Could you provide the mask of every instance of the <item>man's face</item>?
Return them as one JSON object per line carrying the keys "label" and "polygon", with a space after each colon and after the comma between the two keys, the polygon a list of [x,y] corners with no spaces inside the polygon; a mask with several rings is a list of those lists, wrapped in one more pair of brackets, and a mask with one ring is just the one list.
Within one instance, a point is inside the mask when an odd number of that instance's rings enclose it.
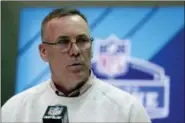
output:
{"label": "man's face", "polygon": [[[52,78],[57,84],[69,87],[69,88],[73,88],[74,87],[80,82],[88,79],[91,61],[91,41],[89,46],[88,44],[87,47],[83,49],[79,47],[74,42],[71,46],[68,51],[62,52],[60,45],[54,45],[54,46],[46,44],[41,44],[39,48],[40,48],[40,53],[42,57],[44,60],[49,62],[50,67],[52,75]],[[53,19],[47,23],[46,24],[44,29],[43,40],[47,42],[54,43],[58,41],[58,40],[65,41],[67,40],[73,42],[80,41],[82,38],[82,41],[85,37],[86,39],[90,38],[89,30],[88,25],[80,16],[76,15],[70,15],[72,16],[67,16]]]}

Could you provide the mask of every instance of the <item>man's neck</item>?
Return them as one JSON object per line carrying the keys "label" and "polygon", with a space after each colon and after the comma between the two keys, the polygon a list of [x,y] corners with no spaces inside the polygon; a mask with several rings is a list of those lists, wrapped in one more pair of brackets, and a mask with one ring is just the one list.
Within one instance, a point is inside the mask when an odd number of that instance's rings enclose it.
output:
{"label": "man's neck", "polygon": [[58,91],[62,92],[64,95],[65,96],[67,96],[71,93],[75,91],[80,90],[80,88],[82,88],[88,80],[91,74],[91,72],[89,69],[89,76],[84,80],[78,83],[75,87],[70,89],[66,89],[65,87],[58,84],[56,84],[58,83],[54,81],[54,83],[53,81],[54,85]]}
{"label": "man's neck", "polygon": [[56,83],[55,81],[54,84],[57,90],[58,90],[64,94],[66,96],[68,96],[70,93],[80,89],[86,82],[88,80],[84,80],[86,81],[78,82],[80,83],[76,85],[76,87],[70,90],[68,90],[65,88],[57,84]]}

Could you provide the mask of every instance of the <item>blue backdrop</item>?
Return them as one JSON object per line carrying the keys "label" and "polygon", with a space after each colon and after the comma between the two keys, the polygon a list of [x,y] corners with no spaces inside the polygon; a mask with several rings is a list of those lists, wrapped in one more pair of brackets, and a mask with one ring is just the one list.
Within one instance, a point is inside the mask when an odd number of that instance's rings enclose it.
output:
{"label": "blue backdrop", "polygon": [[[95,7],[78,8],[88,19],[91,30],[91,35],[95,38],[95,42],[93,42],[93,50],[92,69],[97,77],[124,90],[125,90],[139,98],[147,110],[154,123],[184,123],[184,7],[178,7],[113,7],[109,8],[103,7],[99,8]],[[17,68],[16,93],[20,92],[35,85],[40,83],[49,78],[50,74],[48,65],[42,61],[39,55],[38,45],[41,41],[40,33],[41,21],[53,8],[24,8],[20,14],[20,30],[17,61]],[[111,63],[114,63],[114,67],[109,67]],[[111,72],[106,73],[107,69]],[[120,59],[119,61],[113,59]]]}

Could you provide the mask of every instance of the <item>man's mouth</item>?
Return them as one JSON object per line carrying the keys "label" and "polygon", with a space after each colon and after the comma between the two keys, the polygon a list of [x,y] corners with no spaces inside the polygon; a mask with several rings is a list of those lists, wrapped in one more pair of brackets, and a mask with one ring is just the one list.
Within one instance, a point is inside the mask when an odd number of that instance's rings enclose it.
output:
{"label": "man's mouth", "polygon": [[82,63],[74,63],[70,65],[69,64],[69,69],[74,72],[78,72],[84,69],[84,64]]}
{"label": "man's mouth", "polygon": [[80,63],[75,63],[73,64],[72,65],[72,66],[83,65]]}
{"label": "man's mouth", "polygon": [[84,65],[81,63],[73,63],[75,64],[71,64],[71,66],[75,66]]}

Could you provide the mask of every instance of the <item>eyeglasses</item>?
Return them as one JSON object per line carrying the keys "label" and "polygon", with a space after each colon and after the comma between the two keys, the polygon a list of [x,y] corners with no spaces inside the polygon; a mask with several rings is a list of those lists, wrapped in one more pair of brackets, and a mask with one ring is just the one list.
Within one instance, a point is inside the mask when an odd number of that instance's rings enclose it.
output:
{"label": "eyeglasses", "polygon": [[44,41],[41,43],[51,45],[55,45],[59,46],[61,52],[66,52],[71,48],[72,44],[72,43],[76,43],[76,44],[78,47],[79,48],[82,50],[86,49],[90,47],[91,43],[94,39],[92,38],[86,38],[82,37],[84,38],[77,38],[75,42],[73,42],[68,38],[62,38],[57,41],[58,42],[52,43]]}

